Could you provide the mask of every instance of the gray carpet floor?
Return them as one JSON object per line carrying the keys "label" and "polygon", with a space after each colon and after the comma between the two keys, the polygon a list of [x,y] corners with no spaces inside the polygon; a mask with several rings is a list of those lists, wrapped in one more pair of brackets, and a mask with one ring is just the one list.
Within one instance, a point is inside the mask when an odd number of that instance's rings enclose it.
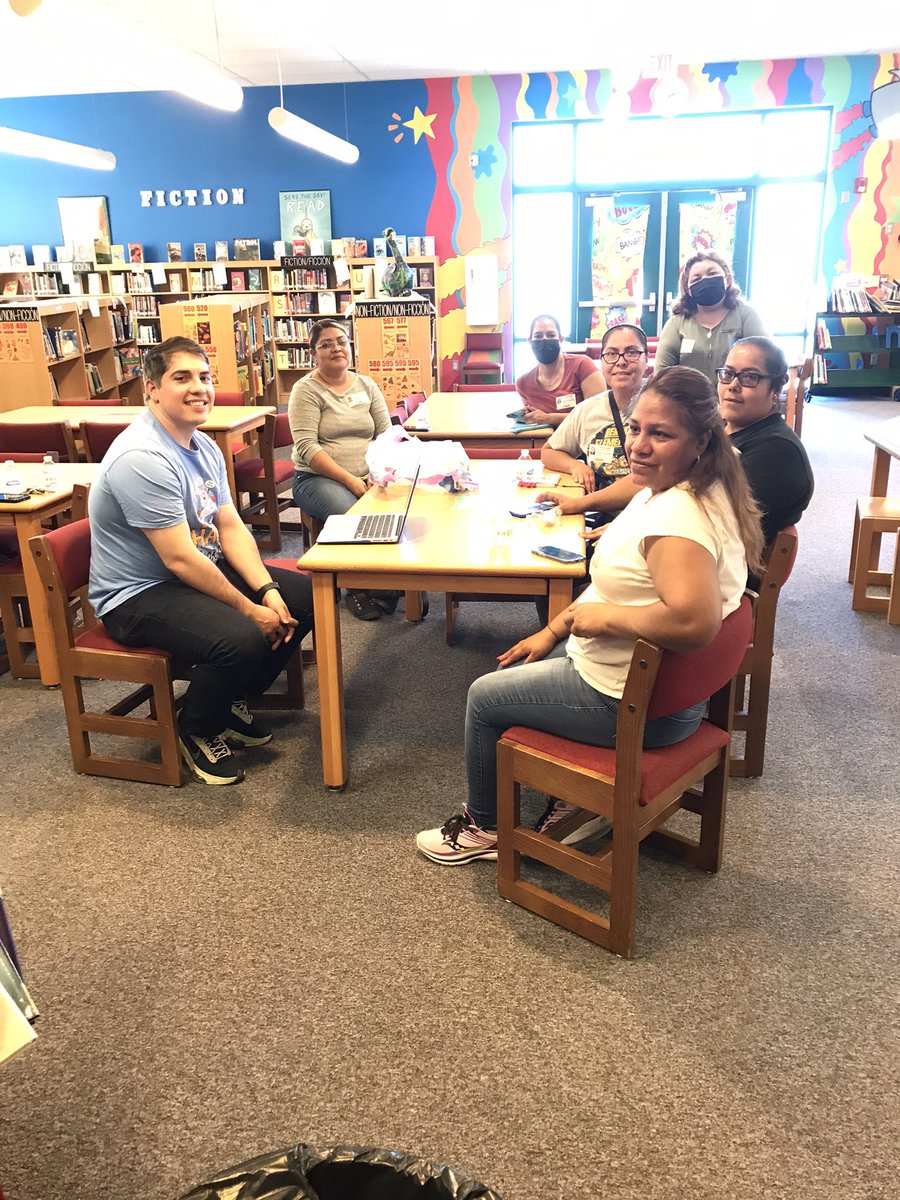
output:
{"label": "gray carpet floor", "polygon": [[40,1017],[38,1042],[0,1068],[0,1181],[8,1200],[170,1200],[233,1162],[298,1141],[375,1144],[449,1162],[513,1200],[540,1198],[885,1200],[900,1196],[896,1153],[900,1138],[898,816],[899,631],[878,615],[851,613],[846,571],[855,496],[867,491],[872,456],[865,429],[900,412],[891,402],[816,400],[808,409],[804,434],[817,476],[817,494],[800,527],[800,560],[781,601],[766,775],[731,785],[724,871],[712,878],[657,855],[642,855],[636,960],[627,963],[497,898],[492,864],[441,870],[415,854],[413,833],[446,818],[463,800],[462,719],[467,686],[533,618],[525,605],[465,604],[457,646],[444,645],[441,597],[424,623],[343,621],[352,782],[339,794],[321,785],[314,669],[305,713],[276,715],[277,742],[250,757],[247,782],[233,788],[159,788],[76,776],[71,769],[60,696],[36,683],[0,678],[0,713],[7,777],[0,799],[0,878]]}

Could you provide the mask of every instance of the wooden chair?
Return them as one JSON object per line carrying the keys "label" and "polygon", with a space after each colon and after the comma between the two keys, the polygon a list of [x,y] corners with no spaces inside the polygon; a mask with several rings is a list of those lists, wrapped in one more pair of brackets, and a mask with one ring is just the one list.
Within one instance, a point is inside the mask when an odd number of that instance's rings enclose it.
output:
{"label": "wooden chair", "polygon": [[[15,529],[0,529],[0,552],[6,560],[0,563],[0,620],[6,644],[6,655],[0,673],[9,670],[13,678],[40,678],[40,668],[37,659],[28,657],[36,646],[26,591],[26,587]],[[69,520],[83,520],[87,515],[88,486],[74,485]],[[81,605],[86,599],[86,590],[75,602]],[[16,460],[21,460],[26,456],[18,455]]]}
{"label": "wooden chair", "polygon": [[[886,612],[890,624],[900,624],[900,498],[871,496],[863,496],[857,501],[848,581],[853,585],[851,606],[854,611]],[[885,534],[895,534],[897,539],[893,570],[889,572],[880,570],[881,537]],[[869,587],[886,587],[890,589],[888,596],[868,596]]]}
{"label": "wooden chair", "polygon": [[813,359],[808,357],[803,363],[789,368],[789,380],[784,394],[783,411],[786,422],[798,436],[801,436],[805,399],[808,382],[812,375]]}
{"label": "wooden chair", "polygon": [[501,385],[504,381],[504,367],[502,359],[503,340],[501,331],[489,333],[466,333],[460,381],[463,385],[477,385],[491,379]]}
{"label": "wooden chair", "polygon": [[0,460],[11,457],[14,452],[38,453],[42,456],[51,453],[58,455],[58,461],[75,463],[80,461],[72,428],[68,421],[58,422],[53,421],[10,424],[0,424]]}
{"label": "wooden chair", "polygon": [[459,383],[455,387],[455,391],[461,393],[471,393],[484,392],[493,393],[506,392],[513,393],[517,391],[515,383],[483,384],[473,384],[471,385]]}
{"label": "wooden chair", "polygon": [[745,734],[743,755],[736,753],[733,745],[730,763],[731,777],[758,777],[763,775],[777,607],[782,588],[789,578],[796,559],[798,540],[796,527],[790,526],[780,532],[765,550],[766,568],[761,578],[753,607],[753,633],[739,670],[736,684],[733,730]]}
{"label": "wooden chair", "polygon": [[[176,725],[176,704],[171,681],[184,677],[184,669],[173,663],[169,652],[153,647],[126,647],[112,639],[87,604],[82,627],[75,626],[69,600],[87,585],[90,566],[90,524],[84,519],[32,539],[30,545],[47,599],[59,662],[61,686],[74,769],[79,773],[174,786],[181,785],[181,764]],[[287,690],[253,702],[253,707],[303,708],[302,657],[295,653],[286,667]],[[88,709],[83,683],[91,679],[138,685],[106,710]],[[100,734],[158,744],[160,752],[160,762],[129,755],[127,741],[119,754],[95,751],[91,737]],[[131,715],[146,704],[148,715]]]}
{"label": "wooden chair", "polygon": [[[500,895],[628,959],[634,952],[639,846],[645,840],[706,871],[716,872],[721,864],[727,794],[730,734],[735,675],[750,637],[752,618],[748,597],[723,623],[715,640],[704,649],[685,654],[666,652],[642,639],[636,643],[618,717],[615,749],[599,748],[518,726],[506,730],[498,744],[498,888]],[[520,879],[523,854],[609,894],[609,918],[555,895],[550,889]],[[711,696],[708,716],[688,739],[667,748],[643,750],[645,721],[689,706]],[[524,785],[578,806],[586,811],[558,825],[551,836],[535,832],[520,822],[520,788]],[[597,814],[612,820],[612,842],[592,856],[560,840]],[[699,837],[659,830],[681,808],[701,815]],[[690,790],[702,782],[702,793]]]}
{"label": "wooden chair", "polygon": [[82,421],[80,428],[80,434],[85,453],[85,457],[88,462],[95,463],[101,462],[107,451],[116,438],[129,427],[130,422],[100,421]]}
{"label": "wooden chair", "polygon": [[237,504],[242,493],[248,496],[248,504],[238,506],[240,517],[255,530],[261,528],[268,532],[258,542],[260,549],[272,552],[280,551],[282,542],[280,512],[295,505],[291,491],[294,474],[293,462],[288,459],[276,459],[275,449],[293,445],[293,439],[287,414],[268,414],[259,432],[259,457],[248,457],[235,461],[234,468]]}

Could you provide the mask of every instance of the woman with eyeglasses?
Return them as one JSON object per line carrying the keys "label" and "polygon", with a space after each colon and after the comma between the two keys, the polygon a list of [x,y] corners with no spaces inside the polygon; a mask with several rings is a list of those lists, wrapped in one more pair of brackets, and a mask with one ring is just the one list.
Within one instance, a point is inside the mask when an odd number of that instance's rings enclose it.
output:
{"label": "woman with eyeglasses", "polygon": [[516,389],[524,404],[520,420],[533,424],[558,426],[573,409],[584,400],[603,391],[604,378],[592,360],[583,355],[564,354],[560,348],[563,340],[559,320],[548,314],[542,314],[532,319],[529,340],[538,365],[517,379]]}
{"label": "woman with eyeglasses", "polygon": [[814,481],[809,460],[802,442],[784,421],[779,411],[779,396],[788,376],[787,360],[779,347],[767,337],[752,336],[736,343],[729,352],[725,365],[717,371],[719,410],[733,445],[740,453],[741,461],[751,489],[761,509],[764,539],[768,544],[782,528],[797,523],[813,495]]}
{"label": "woman with eyeglasses", "polygon": [[[325,319],[312,324],[309,345],[315,368],[292,387],[287,413],[294,441],[292,458],[295,469],[292,491],[296,506],[322,522],[330,515],[346,513],[369,487],[366,451],[373,440],[390,426],[388,409],[380,389],[371,378],[351,371],[351,348],[346,328],[337,320]],[[344,605],[360,620],[375,620],[396,608],[398,593],[347,592]]]}
{"label": "woman with eyeglasses", "polygon": [[704,251],[689,257],[679,277],[679,295],[672,307],[672,314],[663,327],[655,359],[655,370],[672,365],[690,366],[702,371],[715,386],[717,369],[724,364],[729,350],[735,342],[748,336],[767,334],[762,321],[753,308],[740,298],[740,288],[735,284],[730,267],[721,256],[712,251]]}
{"label": "woman with eyeglasses", "polygon": [[647,341],[643,330],[637,325],[621,324],[608,329],[602,338],[600,361],[607,388],[576,407],[550,437],[541,452],[542,462],[549,470],[567,473],[591,495],[591,504],[587,506],[582,498],[567,498],[563,493],[551,495],[563,506],[563,512],[585,512],[599,507],[595,493],[609,489],[610,509],[622,509],[639,489],[630,479],[629,468],[625,453],[624,419],[642,384],[647,366]]}

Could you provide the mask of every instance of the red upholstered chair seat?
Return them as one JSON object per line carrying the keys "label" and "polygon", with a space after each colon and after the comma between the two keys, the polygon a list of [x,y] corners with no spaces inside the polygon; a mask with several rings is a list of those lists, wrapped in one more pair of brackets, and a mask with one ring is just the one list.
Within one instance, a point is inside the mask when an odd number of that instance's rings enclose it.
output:
{"label": "red upholstered chair seat", "polygon": [[[243,483],[251,484],[257,481],[264,471],[264,464],[262,458],[251,458],[234,462],[234,469],[236,485],[239,490],[244,490]],[[284,483],[293,479],[294,471],[293,464],[288,460],[275,460],[273,465],[274,469],[274,477],[276,484]]]}
{"label": "red upholstered chair seat", "polygon": [[[640,766],[641,787],[638,803],[643,806],[673,784],[699,760],[716,752],[729,743],[729,736],[726,731],[703,721],[697,731],[684,741],[668,747],[643,750]],[[528,747],[568,764],[577,769],[598,773],[613,781],[616,773],[616,751],[612,748],[597,747],[575,742],[548,733],[517,726],[505,731],[504,738],[524,747]]]}
{"label": "red upholstered chair seat", "polygon": [[167,651],[155,647],[145,646],[128,646],[113,639],[106,630],[101,621],[96,625],[75,637],[74,643],[77,648],[115,652],[119,652],[170,657]]}

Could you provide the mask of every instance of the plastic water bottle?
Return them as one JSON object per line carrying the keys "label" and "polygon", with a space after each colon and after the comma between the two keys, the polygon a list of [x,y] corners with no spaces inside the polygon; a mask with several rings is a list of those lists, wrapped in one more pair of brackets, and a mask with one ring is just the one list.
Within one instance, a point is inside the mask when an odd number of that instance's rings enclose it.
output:
{"label": "plastic water bottle", "polygon": [[59,474],[57,468],[57,464],[50,453],[43,457],[42,476],[42,487],[45,492],[52,493],[57,491],[59,487]]}
{"label": "plastic water bottle", "polygon": [[3,483],[3,491],[8,495],[20,495],[23,491],[23,482],[17,464],[12,460],[6,460],[4,468]]}
{"label": "plastic water bottle", "polygon": [[416,410],[415,418],[415,426],[416,430],[425,431],[430,431],[431,427],[430,418],[426,403],[423,401]]}
{"label": "plastic water bottle", "polygon": [[534,462],[531,457],[530,453],[527,449],[523,449],[520,454],[517,463],[516,478],[519,483],[524,483],[529,481],[533,478],[534,470]]}

